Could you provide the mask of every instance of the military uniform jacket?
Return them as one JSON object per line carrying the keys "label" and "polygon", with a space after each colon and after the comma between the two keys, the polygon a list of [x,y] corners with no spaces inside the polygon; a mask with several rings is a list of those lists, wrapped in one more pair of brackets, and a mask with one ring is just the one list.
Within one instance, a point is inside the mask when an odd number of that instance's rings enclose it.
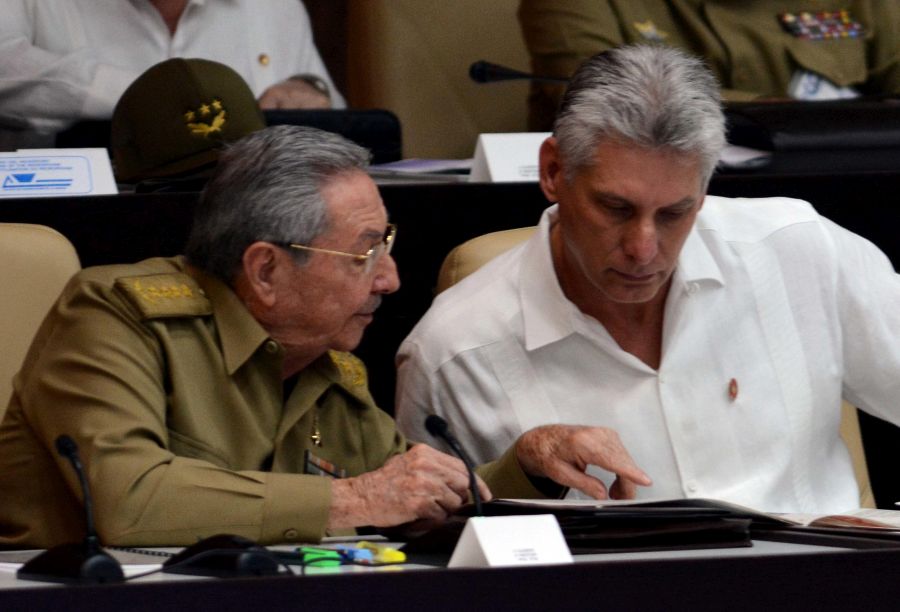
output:
{"label": "military uniform jacket", "polygon": [[[532,58],[532,68],[535,74],[570,77],[581,62],[596,53],[625,43],[654,42],[674,46],[704,57],[721,84],[726,100],[747,100],[759,97],[787,98],[790,80],[798,69],[818,74],[840,87],[853,86],[863,94],[900,93],[900,40],[895,33],[900,25],[900,2],[877,0],[577,0],[522,0],[519,15],[524,37]],[[821,22],[821,14],[837,12],[846,9],[849,22],[861,26],[862,34],[819,39],[784,27],[779,17],[785,13],[797,16],[806,11],[815,22]],[[542,85],[533,87],[529,120],[534,129],[549,129],[564,87]]]}
{"label": "military uniform jacket", "polygon": [[[325,534],[331,492],[330,477],[305,474],[304,450],[353,476],[378,468],[390,457],[407,449],[390,416],[378,409],[369,393],[364,365],[349,353],[328,353],[302,371],[286,400],[282,395],[282,347],[270,338],[226,285],[177,259],[152,259],[131,266],[106,266],[84,270],[71,281],[41,327],[14,383],[14,392],[0,434],[0,545],[40,547],[76,540],[85,532],[80,489],[72,467],[53,450],[56,437],[68,433],[78,444],[93,494],[98,531],[104,544],[185,545],[215,533],[235,533],[264,543],[317,540]],[[502,495],[538,496],[511,454],[484,469],[484,476]]]}

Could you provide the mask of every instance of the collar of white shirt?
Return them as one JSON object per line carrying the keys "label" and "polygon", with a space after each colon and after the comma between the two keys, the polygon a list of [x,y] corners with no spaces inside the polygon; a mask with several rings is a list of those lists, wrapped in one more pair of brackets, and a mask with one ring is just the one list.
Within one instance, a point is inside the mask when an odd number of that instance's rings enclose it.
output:
{"label": "collar of white shirt", "polygon": [[[523,316],[525,349],[531,351],[565,338],[578,331],[578,322],[586,318],[563,293],[554,270],[550,249],[549,234],[558,217],[558,205],[554,205],[544,211],[537,230],[524,247],[520,269],[519,295]],[[673,279],[673,288],[704,287],[713,288],[724,286],[724,280],[720,267],[704,241],[703,237],[695,225],[685,241]]]}

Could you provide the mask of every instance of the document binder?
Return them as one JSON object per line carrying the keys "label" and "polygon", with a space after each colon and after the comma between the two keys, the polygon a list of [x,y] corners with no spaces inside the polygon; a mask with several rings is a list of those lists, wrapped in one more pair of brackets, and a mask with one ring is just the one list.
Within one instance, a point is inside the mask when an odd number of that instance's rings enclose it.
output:
{"label": "document binder", "polygon": [[900,147],[900,99],[886,98],[830,101],[734,102],[726,104],[725,110],[729,143],[752,148],[777,151],[867,149]]}

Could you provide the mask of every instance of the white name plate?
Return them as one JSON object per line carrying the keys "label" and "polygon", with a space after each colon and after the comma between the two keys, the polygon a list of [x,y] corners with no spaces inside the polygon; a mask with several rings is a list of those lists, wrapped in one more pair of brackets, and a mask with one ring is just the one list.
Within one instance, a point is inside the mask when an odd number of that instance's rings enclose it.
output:
{"label": "white name plate", "polygon": [[0,197],[14,197],[18,198],[84,195],[117,194],[117,190],[107,150],[102,148],[81,149],[22,150],[14,153],[0,153]]}
{"label": "white name plate", "polygon": [[479,135],[469,178],[469,182],[526,182],[539,180],[539,151],[542,143],[552,133],[543,132],[539,133],[489,133]]}
{"label": "white name plate", "polygon": [[473,517],[468,520],[449,562],[448,567],[497,567],[542,564],[562,564],[574,562],[555,516],[548,514],[486,517]]}

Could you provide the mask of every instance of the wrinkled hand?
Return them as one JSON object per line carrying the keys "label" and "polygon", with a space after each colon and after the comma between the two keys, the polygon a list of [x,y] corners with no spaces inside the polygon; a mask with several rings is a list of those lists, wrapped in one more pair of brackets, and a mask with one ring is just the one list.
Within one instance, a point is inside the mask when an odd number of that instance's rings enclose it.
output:
{"label": "wrinkled hand", "polygon": [[326,109],[331,107],[331,99],[306,81],[295,79],[288,79],[275,84],[266,89],[260,97],[258,102],[261,109],[265,110],[276,109]]}
{"label": "wrinkled hand", "polygon": [[[332,499],[328,526],[333,529],[369,525],[383,527],[398,525],[419,519],[442,521],[467,501],[469,496],[469,477],[461,460],[419,443],[405,453],[391,458],[379,469],[353,478],[334,480],[332,487]],[[483,500],[491,499],[489,488],[478,477],[477,481]]]}
{"label": "wrinkled hand", "polygon": [[[649,486],[651,479],[635,464],[614,430],[602,427],[595,427],[564,425],[548,425],[529,430],[516,441],[517,459],[524,470],[532,475],[550,478],[560,484],[577,489],[597,499],[633,499],[636,494],[636,485]],[[618,475],[609,491],[602,481],[584,473],[588,465],[595,465]]]}

